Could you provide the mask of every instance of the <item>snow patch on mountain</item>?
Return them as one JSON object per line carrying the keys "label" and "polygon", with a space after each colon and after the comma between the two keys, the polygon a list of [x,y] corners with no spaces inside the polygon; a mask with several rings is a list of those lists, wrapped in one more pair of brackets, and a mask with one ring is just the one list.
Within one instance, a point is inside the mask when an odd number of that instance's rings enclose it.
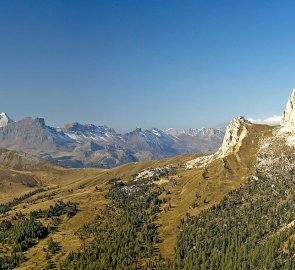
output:
{"label": "snow patch on mountain", "polygon": [[152,129],[153,134],[159,137],[161,137],[162,136],[158,130],[156,129]]}
{"label": "snow patch on mountain", "polygon": [[179,130],[177,130],[173,128],[166,129],[164,132],[168,134],[173,136],[178,137],[181,135],[186,135],[194,137],[210,138],[214,136],[224,137],[224,129],[220,128],[221,129],[213,128],[207,128],[203,127],[201,128],[191,128]]}
{"label": "snow patch on mountain", "polygon": [[15,122],[5,113],[4,112],[0,113],[0,128],[6,126],[10,123],[11,123]]}

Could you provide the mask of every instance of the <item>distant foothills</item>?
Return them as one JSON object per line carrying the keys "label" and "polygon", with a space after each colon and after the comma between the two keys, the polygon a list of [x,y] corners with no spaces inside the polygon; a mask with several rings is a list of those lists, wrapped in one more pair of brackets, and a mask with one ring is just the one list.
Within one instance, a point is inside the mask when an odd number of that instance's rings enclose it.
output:
{"label": "distant foothills", "polygon": [[222,128],[194,128],[181,130],[179,131],[173,128],[165,130],[160,130],[155,128],[144,130],[137,128],[133,131],[123,134],[118,133],[112,128],[105,126],[98,126],[91,124],[83,124],[77,123],[65,124],[63,128],[55,128],[46,125],[44,118],[35,118],[27,117],[19,121],[15,121],[9,117],[6,113],[0,113],[0,147],[12,150],[22,151],[45,159],[65,167],[81,168],[86,167],[109,168],[132,162],[160,159],[188,153],[208,153],[216,151],[221,145],[224,137],[225,130]]}

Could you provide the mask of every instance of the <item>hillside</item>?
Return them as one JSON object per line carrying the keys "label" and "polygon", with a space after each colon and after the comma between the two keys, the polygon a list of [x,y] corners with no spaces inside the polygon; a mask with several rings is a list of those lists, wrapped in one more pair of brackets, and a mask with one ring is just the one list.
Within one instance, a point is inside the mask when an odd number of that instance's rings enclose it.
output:
{"label": "hillside", "polygon": [[[193,156],[182,156],[177,158],[158,161],[152,161],[144,163],[135,163],[122,166],[111,170],[95,169],[66,169],[46,163],[29,170],[24,169],[17,171],[13,168],[9,168],[8,163],[4,170],[11,178],[0,179],[0,182],[3,188],[1,190],[0,213],[2,213],[1,220],[10,220],[19,212],[28,216],[30,212],[41,209],[48,209],[59,201],[70,202],[77,203],[78,212],[74,217],[68,218],[64,215],[59,221],[56,229],[50,233],[51,237],[60,244],[60,251],[57,256],[53,258],[53,262],[57,264],[64,261],[69,252],[73,250],[78,250],[82,244],[81,240],[75,233],[82,225],[88,222],[92,222],[101,209],[108,203],[110,203],[109,199],[105,197],[109,189],[109,182],[116,181],[119,179],[126,182],[139,172],[148,167],[162,166],[193,158]],[[46,257],[46,252],[42,252],[43,248],[47,248],[47,239],[43,239],[25,252],[26,260],[19,269],[30,269],[32,266],[35,269],[42,269],[47,262]],[[0,248],[3,255],[9,255],[11,251],[9,244],[0,244]],[[45,224],[52,224],[53,220],[49,218],[40,218],[41,222]],[[29,178],[34,179],[34,185],[29,184],[23,180]],[[67,239],[66,243],[62,239]],[[49,168],[45,166],[53,166]]]}

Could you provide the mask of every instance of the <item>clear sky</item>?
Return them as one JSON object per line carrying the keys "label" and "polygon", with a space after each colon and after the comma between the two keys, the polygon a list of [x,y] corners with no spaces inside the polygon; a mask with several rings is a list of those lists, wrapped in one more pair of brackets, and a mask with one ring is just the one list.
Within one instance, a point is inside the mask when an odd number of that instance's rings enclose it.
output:
{"label": "clear sky", "polygon": [[282,112],[292,89],[295,85],[295,1],[268,1],[172,0],[113,0],[99,1],[51,0],[33,1],[1,0],[0,5],[0,111],[4,111],[17,120],[25,116],[44,117],[49,125],[60,126],[67,122],[79,121],[83,123],[106,124],[120,131],[127,131],[139,126],[143,128],[166,128],[171,127],[180,128],[222,125],[238,114],[254,118],[264,118]]}

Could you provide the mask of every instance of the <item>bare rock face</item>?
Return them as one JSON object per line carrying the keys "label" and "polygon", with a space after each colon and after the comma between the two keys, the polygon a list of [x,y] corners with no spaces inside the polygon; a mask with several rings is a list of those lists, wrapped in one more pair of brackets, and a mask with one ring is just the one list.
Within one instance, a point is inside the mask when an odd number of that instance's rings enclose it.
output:
{"label": "bare rock face", "polygon": [[295,131],[295,89],[293,89],[293,91],[287,103],[286,109],[284,112],[282,120],[281,125],[286,131]]}
{"label": "bare rock face", "polygon": [[247,135],[248,131],[247,127],[251,126],[252,124],[251,122],[247,120],[243,117],[235,117],[230,123],[227,127],[225,135],[221,149],[221,154],[222,156],[226,156],[236,151],[241,147],[242,141]]}
{"label": "bare rock face", "polygon": [[220,149],[216,153],[209,155],[198,157],[186,163],[186,169],[192,169],[196,167],[200,168],[204,168],[217,159],[223,158],[231,154],[238,152],[242,144],[243,140],[248,136],[249,130],[253,125],[252,123],[243,117],[236,117],[231,121],[227,127],[222,145]]}

